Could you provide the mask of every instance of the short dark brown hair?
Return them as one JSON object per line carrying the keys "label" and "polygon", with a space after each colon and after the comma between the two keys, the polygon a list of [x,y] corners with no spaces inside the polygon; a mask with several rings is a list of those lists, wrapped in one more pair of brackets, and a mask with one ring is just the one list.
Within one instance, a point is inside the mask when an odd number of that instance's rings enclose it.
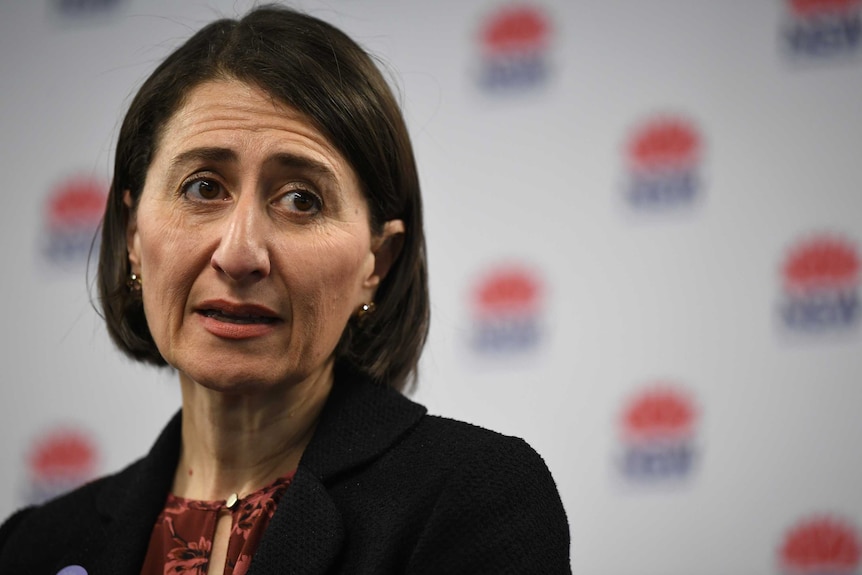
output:
{"label": "short dark brown hair", "polygon": [[378,234],[387,220],[402,219],[406,228],[402,251],[377,291],[375,313],[349,322],[335,350],[336,361],[401,391],[415,380],[418,360],[427,335],[429,320],[427,269],[420,189],[411,143],[399,106],[384,77],[366,52],[340,30],[316,18],[279,6],[262,6],[238,20],[222,19],[207,25],[166,58],[146,80],[134,98],[122,124],[116,148],[114,172],[103,223],[98,274],[99,297],[110,336],[123,352],[140,361],[166,366],[149,331],[141,298],[127,288],[130,266],[127,253],[126,230],[131,210],[123,202],[124,191],[129,190],[135,210],[164,127],[193,88],[213,78],[235,79],[254,85],[305,115],[345,157],[357,174],[369,209],[371,230]]}

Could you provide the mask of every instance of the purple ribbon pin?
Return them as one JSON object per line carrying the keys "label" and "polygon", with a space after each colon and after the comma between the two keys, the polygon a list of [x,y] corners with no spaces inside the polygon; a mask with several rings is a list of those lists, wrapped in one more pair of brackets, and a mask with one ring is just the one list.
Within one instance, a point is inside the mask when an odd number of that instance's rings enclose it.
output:
{"label": "purple ribbon pin", "polygon": [[79,565],[70,565],[60,570],[56,575],[89,575],[85,568]]}

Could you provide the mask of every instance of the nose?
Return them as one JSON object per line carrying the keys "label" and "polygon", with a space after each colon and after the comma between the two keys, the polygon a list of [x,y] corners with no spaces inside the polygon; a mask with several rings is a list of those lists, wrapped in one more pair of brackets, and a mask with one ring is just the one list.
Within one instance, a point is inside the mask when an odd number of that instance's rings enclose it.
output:
{"label": "nose", "polygon": [[220,241],[210,260],[212,267],[237,283],[252,283],[270,275],[270,260],[265,235],[263,215],[257,205],[253,194],[243,194],[237,198],[231,212],[226,218]]}

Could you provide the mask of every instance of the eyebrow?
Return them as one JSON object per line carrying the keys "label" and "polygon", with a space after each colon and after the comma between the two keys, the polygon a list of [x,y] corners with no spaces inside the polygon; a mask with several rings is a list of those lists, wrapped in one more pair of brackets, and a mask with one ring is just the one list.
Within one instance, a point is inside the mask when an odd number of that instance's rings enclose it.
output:
{"label": "eyebrow", "polygon": [[278,153],[266,161],[277,163],[280,167],[294,169],[298,169],[312,173],[317,177],[327,180],[331,184],[338,184],[338,179],[332,168],[326,164],[305,156],[288,153]]}
{"label": "eyebrow", "polygon": [[171,169],[175,168],[187,163],[198,161],[206,161],[216,163],[234,162],[238,160],[236,153],[229,149],[216,147],[202,147],[195,148],[182,152],[171,161]]}
{"label": "eyebrow", "polygon": [[[214,147],[200,147],[184,151],[171,160],[168,171],[173,172],[190,163],[203,162],[217,164],[238,162],[238,156],[234,151],[228,148]],[[274,155],[266,160],[266,163],[274,162],[282,168],[299,169],[311,172],[316,176],[325,179],[334,184],[338,184],[338,179],[331,167],[326,164],[305,156],[285,152],[281,152]]]}

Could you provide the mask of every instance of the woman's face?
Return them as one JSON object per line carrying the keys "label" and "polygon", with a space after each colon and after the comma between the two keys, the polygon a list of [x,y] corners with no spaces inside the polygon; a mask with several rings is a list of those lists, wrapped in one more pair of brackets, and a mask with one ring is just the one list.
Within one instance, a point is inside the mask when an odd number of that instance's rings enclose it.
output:
{"label": "woman's face", "polygon": [[131,218],[127,236],[131,269],[142,276],[144,306],[149,328],[162,356],[185,376],[212,389],[241,392],[283,383],[294,384],[323,373],[331,364],[333,351],[351,314],[371,299],[397,248],[391,239],[404,231],[400,220],[387,223],[381,236],[371,235],[368,210],[355,173],[338,151],[296,111],[279,103],[259,89],[232,79],[206,82],[190,92],[185,103],[167,123],[149,169],[138,206]]}

